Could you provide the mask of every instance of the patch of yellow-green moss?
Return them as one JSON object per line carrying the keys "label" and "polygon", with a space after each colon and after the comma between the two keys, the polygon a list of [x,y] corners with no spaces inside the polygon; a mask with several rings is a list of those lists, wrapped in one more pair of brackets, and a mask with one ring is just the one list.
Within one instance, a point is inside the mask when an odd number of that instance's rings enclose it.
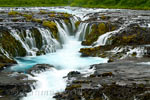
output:
{"label": "patch of yellow-green moss", "polygon": [[30,21],[32,19],[32,15],[30,14],[23,14],[23,16],[27,19],[25,20]]}
{"label": "patch of yellow-green moss", "polygon": [[58,34],[58,29],[56,23],[52,21],[43,21],[43,26],[48,27],[51,31],[55,38],[58,40],[58,35],[57,32]]}
{"label": "patch of yellow-green moss", "polygon": [[25,56],[26,54],[26,52],[24,48],[23,48],[21,43],[17,40],[7,31],[0,31],[0,34],[2,34],[2,38],[0,40],[1,45],[3,49],[7,51],[9,55],[10,54],[12,57],[21,56]]}
{"label": "patch of yellow-green moss", "polygon": [[48,16],[52,17],[56,17],[57,16],[53,13]]}
{"label": "patch of yellow-green moss", "polygon": [[90,45],[94,43],[98,38],[100,36],[106,33],[107,32],[115,30],[115,26],[110,23],[102,23],[104,22],[97,24],[93,24],[92,27],[92,31],[88,34],[86,35],[85,39],[82,43],[82,45]]}
{"label": "patch of yellow-green moss", "polygon": [[11,10],[13,11],[8,12],[8,15],[11,16],[15,16],[19,14],[19,12],[15,11]]}
{"label": "patch of yellow-green moss", "polygon": [[42,19],[32,18],[32,20],[33,22],[42,23]]}
{"label": "patch of yellow-green moss", "polygon": [[81,22],[79,21],[78,20],[75,24],[76,28],[78,28],[78,26],[79,26]]}
{"label": "patch of yellow-green moss", "polygon": [[39,14],[46,14],[48,13],[44,10],[40,10]]}

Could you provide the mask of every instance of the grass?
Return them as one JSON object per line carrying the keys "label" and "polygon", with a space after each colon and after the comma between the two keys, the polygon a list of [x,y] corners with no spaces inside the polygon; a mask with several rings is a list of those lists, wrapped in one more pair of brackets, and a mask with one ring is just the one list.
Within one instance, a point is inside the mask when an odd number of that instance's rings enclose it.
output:
{"label": "grass", "polygon": [[138,9],[149,10],[150,8],[150,0],[0,0],[0,6],[3,7],[39,7],[44,6],[42,7],[58,6],[75,6],[80,7],[97,8],[113,8],[117,9],[115,8],[131,9]]}

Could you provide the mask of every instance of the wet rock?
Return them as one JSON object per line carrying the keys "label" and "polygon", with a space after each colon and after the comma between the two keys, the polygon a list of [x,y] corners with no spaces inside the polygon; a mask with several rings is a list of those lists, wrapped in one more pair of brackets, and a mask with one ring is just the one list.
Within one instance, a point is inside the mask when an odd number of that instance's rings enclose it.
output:
{"label": "wet rock", "polygon": [[67,75],[68,78],[76,77],[80,75],[81,73],[77,71],[72,71],[71,73],[70,71]]}
{"label": "wet rock", "polygon": [[[137,98],[137,100],[149,100],[149,93],[146,91],[149,91],[150,84],[148,83],[149,77],[148,71],[149,67],[149,65],[137,64],[135,63],[143,62],[143,60],[142,59],[137,61],[135,60],[120,61],[111,63],[103,64],[97,64],[92,66],[96,68],[95,69],[96,71],[91,75],[87,77],[83,77],[82,74],[80,75],[67,86],[64,92],[56,94],[57,95],[53,97],[57,100],[79,100],[83,99],[88,100],[107,100],[105,99],[114,100],[135,100],[133,99]],[[147,82],[145,81],[146,79],[147,81]]]}
{"label": "wet rock", "polygon": [[35,65],[31,68],[28,70],[27,71],[28,74],[37,73],[41,73],[39,72],[45,71],[51,68],[54,68],[54,66],[47,64],[39,64]]}
{"label": "wet rock", "polygon": [[1,72],[0,75],[1,76],[0,79],[0,100],[10,100],[11,97],[13,98],[11,100],[19,100],[21,97],[26,96],[27,93],[30,92],[31,92],[31,85],[36,81],[34,80],[28,80],[28,77],[24,74],[15,73],[7,72]]}

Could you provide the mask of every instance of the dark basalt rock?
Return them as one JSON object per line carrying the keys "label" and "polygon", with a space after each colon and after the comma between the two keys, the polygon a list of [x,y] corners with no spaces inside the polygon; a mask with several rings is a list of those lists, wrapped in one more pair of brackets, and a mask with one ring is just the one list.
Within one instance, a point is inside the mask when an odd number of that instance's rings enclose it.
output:
{"label": "dark basalt rock", "polygon": [[31,92],[31,85],[35,82],[37,81],[33,80],[28,80],[28,77],[24,74],[15,73],[7,72],[1,72],[0,75],[1,76],[0,79],[0,96],[3,96],[1,97],[0,98],[0,100],[18,100],[22,97],[27,96],[25,95],[29,92]]}
{"label": "dark basalt rock", "polygon": [[76,77],[80,75],[81,73],[77,71],[71,71],[73,72],[69,72],[67,76],[69,78]]}
{"label": "dark basalt rock", "polygon": [[31,68],[28,70],[27,71],[28,74],[37,73],[39,73],[48,69],[53,68],[54,68],[54,66],[47,64],[38,64],[36,65],[35,65]]}
{"label": "dark basalt rock", "polygon": [[79,100],[83,99],[88,100],[133,100],[136,98],[138,100],[149,100],[150,97],[149,94],[150,88],[149,80],[150,77],[147,70],[149,69],[149,65],[137,64],[135,64],[141,62],[149,60],[147,59],[148,60],[139,59],[138,61],[136,60],[131,60],[114,62],[112,63],[102,64],[92,65],[94,66],[96,71],[91,75],[87,77],[83,77],[82,74],[81,74],[67,86],[64,92],[60,93],[58,93],[53,97],[57,100]]}

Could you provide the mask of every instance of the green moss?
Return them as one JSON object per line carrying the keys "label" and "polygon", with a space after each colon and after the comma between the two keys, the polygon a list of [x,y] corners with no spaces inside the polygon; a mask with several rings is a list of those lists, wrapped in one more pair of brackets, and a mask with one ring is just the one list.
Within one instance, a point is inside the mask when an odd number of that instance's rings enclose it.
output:
{"label": "green moss", "polygon": [[47,12],[43,10],[40,10],[39,14],[47,14]]}
{"label": "green moss", "polygon": [[64,19],[64,22],[67,24],[69,24],[70,20],[68,19]]}
{"label": "green moss", "polygon": [[71,15],[67,13],[63,13],[63,15],[62,13],[63,17],[67,18],[71,17]]}
{"label": "green moss", "polygon": [[11,10],[13,11],[8,12],[8,15],[11,16],[15,16],[19,14],[19,12],[15,11]]}
{"label": "green moss", "polygon": [[41,34],[38,29],[34,28],[30,29],[31,33],[32,31],[32,36],[35,37],[36,45],[36,47],[40,50],[41,49],[43,44],[42,43],[42,38]]}
{"label": "green moss", "polygon": [[56,17],[57,16],[53,13],[48,16],[52,17]]}
{"label": "green moss", "polygon": [[106,33],[107,32],[112,31],[116,29],[115,25],[113,25],[109,22],[105,23],[93,24],[92,27],[92,31],[88,34],[86,35],[85,40],[86,41],[82,41],[82,45],[88,45],[88,46],[93,44],[99,37],[100,36]]}
{"label": "green moss", "polygon": [[100,23],[98,26],[98,30],[100,35],[104,34],[106,32],[106,28],[105,23]]}
{"label": "green moss", "polygon": [[51,31],[54,37],[58,40],[58,33],[57,35],[58,31],[57,27],[56,23],[55,23],[51,21],[43,21],[43,26],[48,27]]}
{"label": "green moss", "polygon": [[136,40],[138,44],[138,41],[136,39],[137,35],[135,34],[132,35],[126,35],[119,37],[113,36],[108,40],[111,41],[112,41],[112,45],[128,45],[136,42]]}
{"label": "green moss", "polygon": [[0,31],[0,33],[1,33],[3,38],[0,39],[0,41],[2,48],[8,52],[8,54],[9,54],[14,57],[19,56],[25,56],[26,54],[26,52],[24,48],[23,48],[21,43],[12,36],[10,34],[8,31]]}
{"label": "green moss", "polygon": [[32,20],[33,22],[42,23],[42,20],[40,19],[32,18]]}
{"label": "green moss", "polygon": [[32,15],[28,14],[23,14],[23,15],[26,19],[28,21],[32,19]]}
{"label": "green moss", "polygon": [[78,26],[79,26],[81,22],[79,21],[78,20],[75,24],[76,28],[78,28]]}

